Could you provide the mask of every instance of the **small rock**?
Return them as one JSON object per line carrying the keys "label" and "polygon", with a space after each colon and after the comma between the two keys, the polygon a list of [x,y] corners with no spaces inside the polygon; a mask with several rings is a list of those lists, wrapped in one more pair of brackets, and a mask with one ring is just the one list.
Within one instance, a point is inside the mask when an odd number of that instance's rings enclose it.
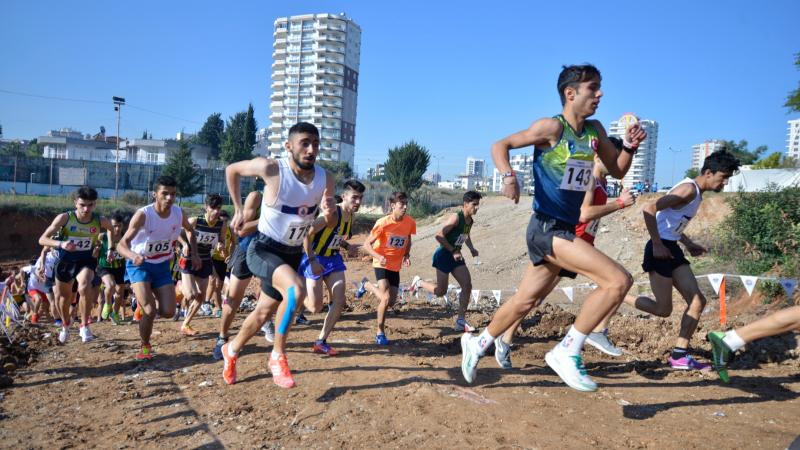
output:
{"label": "small rock", "polygon": [[619,399],[618,401],[617,399],[617,403],[622,406],[627,406],[631,405],[631,403],[623,399]]}
{"label": "small rock", "polygon": [[726,417],[726,414],[720,411],[716,412],[713,415],[717,417]]}
{"label": "small rock", "polygon": [[208,387],[213,385],[214,384],[210,381],[206,380],[198,384],[199,387]]}

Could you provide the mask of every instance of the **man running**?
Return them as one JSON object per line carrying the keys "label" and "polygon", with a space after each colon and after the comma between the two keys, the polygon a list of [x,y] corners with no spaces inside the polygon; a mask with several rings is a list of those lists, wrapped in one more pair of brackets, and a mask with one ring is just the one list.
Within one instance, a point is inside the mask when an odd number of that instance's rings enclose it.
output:
{"label": "man running", "polygon": [[126,264],[127,275],[138,303],[137,310],[142,311],[139,323],[139,332],[141,340],[141,349],[135,358],[139,360],[152,359],[153,353],[150,340],[157,307],[159,316],[165,318],[172,317],[175,313],[175,291],[170,266],[170,262],[182,228],[190,236],[188,245],[191,249],[191,265],[196,271],[202,264],[198,254],[195,238],[192,227],[182,209],[174,204],[177,187],[175,179],[169,176],[159,176],[154,183],[154,203],[137,210],[132,217],[129,227],[117,246],[117,251],[128,260]]}
{"label": "man running", "polygon": [[473,216],[477,213],[482,195],[475,191],[467,191],[463,196],[463,203],[461,211],[448,217],[443,226],[434,237],[440,245],[434,253],[432,265],[436,270],[436,283],[425,282],[418,276],[414,277],[410,289],[413,293],[419,287],[436,296],[442,296],[447,294],[448,280],[451,273],[458,283],[461,289],[459,300],[458,314],[455,323],[454,330],[464,332],[472,332],[476,329],[468,324],[465,317],[466,311],[469,304],[472,288],[470,272],[466,265],[461,251],[464,244],[468,247],[473,257],[478,257],[479,253],[473,246],[470,236],[470,232],[473,222]]}
{"label": "man running", "polygon": [[411,235],[416,234],[416,222],[411,217],[406,215],[408,204],[408,199],[405,192],[393,192],[389,199],[391,212],[386,216],[379,219],[361,248],[374,259],[372,264],[377,281],[376,285],[365,283],[361,285],[378,298],[376,343],[382,346],[390,343],[385,334],[385,319],[388,308],[394,305],[399,290],[400,272],[402,266],[410,266]]}
{"label": "man running", "polygon": [[[96,339],[89,328],[89,321],[91,313],[93,293],[92,285],[98,260],[92,255],[102,230],[112,229],[108,219],[93,212],[98,199],[97,190],[88,186],[83,186],[75,192],[75,210],[58,215],[39,238],[39,245],[60,249],[60,259],[55,269],[57,308],[62,320],[62,325],[58,338],[62,344],[67,341],[71,321],[70,310],[73,296],[72,287],[76,280],[78,285],[80,321],[80,337],[84,343]],[[63,240],[57,240],[52,238],[57,232]]]}
{"label": "man running", "polygon": [[503,175],[503,195],[519,202],[519,186],[509,162],[509,150],[533,145],[535,194],[532,214],[526,234],[526,238],[530,260],[516,294],[498,309],[488,327],[477,337],[465,332],[461,339],[463,376],[468,383],[474,382],[478,361],[495,339],[526,314],[551,288],[562,269],[582,274],[593,280],[598,286],[585,301],[567,335],[545,357],[547,364],[572,388],[583,391],[595,391],[598,387],[587,374],[581,356],[584,340],[600,321],[622,301],[632,284],[632,277],[623,267],[582,239],[575,239],[575,227],[579,221],[581,205],[588,190],[593,189],[592,162],[595,151],[612,176],[621,179],[630,166],[636,149],[646,135],[637,122],[626,130],[623,152],[617,152],[599,121],[587,119],[596,112],[602,95],[600,71],[590,65],[564,67],[558,79],[557,87],[563,107],[561,115],[537,120],[530,128],[502,139],[492,146],[492,155],[495,165]]}
{"label": "man running", "polygon": [[[212,252],[211,258],[212,266],[212,274],[209,280],[207,296],[211,299],[214,307],[213,311],[217,318],[222,318],[222,307],[225,300],[223,291],[225,286],[226,278],[228,278],[229,272],[228,267],[236,247],[236,242],[233,238],[232,230],[230,226],[224,227],[224,239],[215,246]],[[220,218],[230,225],[228,212],[223,210],[220,213]]]}
{"label": "man running", "polygon": [[346,302],[346,279],[345,275],[346,267],[340,252],[340,248],[355,254],[359,247],[350,245],[347,240],[352,238],[352,226],[355,213],[359,209],[366,187],[357,180],[349,180],[344,183],[341,206],[337,204],[334,216],[335,226],[328,226],[325,217],[317,217],[305,241],[304,246],[306,251],[301,262],[299,272],[304,275],[309,302],[312,306],[310,310],[315,313],[321,312],[323,299],[323,284],[327,287],[330,304],[322,329],[312,348],[313,352],[330,356],[334,356],[339,353],[326,342],[340,316]]}
{"label": "man running", "polygon": [[202,264],[200,268],[196,270],[191,267],[189,263],[192,252],[181,236],[182,253],[179,263],[181,274],[181,284],[184,295],[184,301],[188,303],[186,315],[181,327],[181,333],[187,336],[192,336],[197,333],[191,326],[191,321],[206,299],[208,284],[213,268],[211,254],[213,249],[224,240],[224,231],[227,226],[227,221],[220,219],[220,213],[223,201],[219,194],[208,194],[205,200],[205,213],[201,216],[193,217],[189,219],[192,229],[186,233],[191,238],[195,238],[197,243],[197,252]]}
{"label": "man running", "polygon": [[104,286],[102,311],[100,315],[103,320],[111,319],[116,326],[120,324],[119,308],[125,305],[124,297],[126,286],[124,278],[125,272],[125,260],[118,252],[116,247],[123,234],[124,223],[122,214],[116,212],[111,219],[111,230],[101,236],[101,246],[99,254],[97,275],[101,278]]}
{"label": "man running", "polygon": [[[331,223],[334,209],[334,180],[326,170],[315,164],[319,149],[319,130],[311,123],[301,122],[290,128],[285,146],[289,158],[276,160],[261,157],[232,164],[226,168],[226,181],[235,210],[233,221],[234,229],[238,231],[245,225],[240,194],[241,177],[260,176],[265,182],[263,200],[258,227],[259,233],[247,248],[247,264],[250,271],[261,279],[262,292],[269,285],[278,290],[282,298],[276,316],[277,327],[274,345],[268,364],[275,384],[286,389],[295,386],[285,353],[286,340],[294,314],[306,298],[304,283],[297,273],[303,250],[303,242],[313,223],[320,204],[322,215]],[[223,378],[228,385],[237,381],[236,364],[239,352],[266,321],[271,309],[268,297],[261,296],[254,311],[247,317],[235,338],[221,347],[224,359]]]}

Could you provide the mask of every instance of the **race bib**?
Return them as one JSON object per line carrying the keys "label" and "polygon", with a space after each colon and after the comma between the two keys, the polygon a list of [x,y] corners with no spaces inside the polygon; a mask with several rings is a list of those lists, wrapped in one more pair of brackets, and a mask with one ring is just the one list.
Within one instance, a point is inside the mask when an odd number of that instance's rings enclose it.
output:
{"label": "race bib", "polygon": [[454,246],[457,247],[461,247],[465,242],[469,236],[465,234],[460,234],[456,240]]}
{"label": "race bib", "polygon": [[597,231],[599,227],[600,220],[598,219],[590,221],[585,230],[585,233],[592,236],[596,236]]}
{"label": "race bib", "polygon": [[329,249],[334,250],[339,250],[341,243],[344,239],[345,238],[341,235],[336,234],[338,235],[333,236],[328,247]]}
{"label": "race bib", "polygon": [[561,181],[560,188],[564,190],[585,192],[590,188],[592,177],[593,162],[574,159],[571,158],[567,160],[563,176]]}
{"label": "race bib", "polygon": [[308,233],[312,225],[313,221],[304,221],[300,222],[294,222],[290,224],[282,240],[288,245],[294,246],[301,245]]}
{"label": "race bib", "polygon": [[219,239],[219,235],[218,233],[202,231],[196,231],[197,237],[197,244],[202,245],[214,246],[218,243]]}
{"label": "race bib", "polygon": [[68,241],[74,244],[76,248],[75,251],[88,251],[92,249],[92,237],[68,237]]}
{"label": "race bib", "polygon": [[675,230],[676,235],[677,234],[682,234],[688,225],[691,219],[690,217],[683,216]]}
{"label": "race bib", "polygon": [[121,255],[117,252],[114,250],[113,249],[110,253],[110,256],[109,261],[113,261],[121,259]]}
{"label": "race bib", "polygon": [[162,240],[160,241],[150,241],[146,242],[144,251],[142,256],[146,258],[151,257],[158,255],[162,255],[166,253],[171,253],[173,249],[172,246],[172,241],[168,240]]}
{"label": "race bib", "polygon": [[407,241],[407,236],[398,236],[390,235],[388,240],[386,244],[387,247],[401,249],[399,248],[404,248]]}

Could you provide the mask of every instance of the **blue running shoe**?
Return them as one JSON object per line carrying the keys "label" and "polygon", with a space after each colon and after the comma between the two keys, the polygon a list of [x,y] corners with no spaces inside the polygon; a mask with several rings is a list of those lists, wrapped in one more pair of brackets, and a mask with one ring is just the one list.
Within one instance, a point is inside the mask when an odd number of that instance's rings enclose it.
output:
{"label": "blue running shoe", "polygon": [[359,286],[356,292],[355,296],[357,299],[361,299],[365,294],[366,292],[366,288],[365,286],[368,280],[365,276],[361,281]]}
{"label": "blue running shoe", "polygon": [[223,344],[224,346],[227,341],[228,340],[220,336],[218,336],[216,340],[214,349],[213,350],[213,358],[218,361],[223,359],[222,350],[221,351]]}
{"label": "blue running shoe", "polygon": [[56,319],[54,322],[54,326],[59,327],[63,326],[62,325],[62,320],[60,319]]}
{"label": "blue running shoe", "polygon": [[297,316],[295,321],[297,325],[306,325],[310,323],[310,321],[301,313],[300,312]]}
{"label": "blue running shoe", "polygon": [[379,345],[384,346],[389,345],[389,341],[385,334],[381,333],[381,334],[376,335],[376,344]]}

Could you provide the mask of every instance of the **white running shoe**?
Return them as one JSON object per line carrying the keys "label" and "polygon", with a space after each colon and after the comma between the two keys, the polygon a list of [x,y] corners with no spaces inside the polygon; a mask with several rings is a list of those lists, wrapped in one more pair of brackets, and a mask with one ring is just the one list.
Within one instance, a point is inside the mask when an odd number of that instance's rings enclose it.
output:
{"label": "white running shoe", "polygon": [[592,392],[597,390],[597,384],[588,376],[584,365],[581,356],[572,356],[554,349],[548,352],[545,357],[546,362],[568,386],[580,391],[587,392]]}
{"label": "white running shoe", "polygon": [[420,276],[416,275],[412,280],[411,284],[410,285],[409,290],[411,293],[415,293],[420,287],[422,281]]}
{"label": "white running shoe", "polygon": [[586,342],[606,354],[616,357],[623,355],[623,351],[613,345],[607,335],[608,331],[606,330],[602,332],[591,332],[587,337]]}
{"label": "white running shoe", "polygon": [[479,338],[468,333],[464,333],[461,338],[462,358],[462,362],[461,367],[464,378],[467,383],[472,383],[476,377],[477,371],[477,367],[480,356],[477,350],[477,343],[473,341]]}
{"label": "white running shoe", "polygon": [[80,328],[79,334],[81,338],[83,343],[86,343],[91,341],[95,339],[95,337],[92,333],[88,326],[85,326]]}
{"label": "white running shoe", "polygon": [[264,333],[265,340],[269,343],[273,343],[275,338],[275,332],[274,325],[273,321],[269,320],[260,328]]}
{"label": "white running shoe", "polygon": [[63,344],[67,341],[69,333],[69,328],[67,327],[62,326],[60,331],[58,335],[58,339],[61,344]]}
{"label": "white running shoe", "polygon": [[511,346],[503,341],[502,337],[498,337],[494,342],[495,350],[495,357],[498,364],[501,368],[509,370],[513,368],[510,355],[510,350]]}
{"label": "white running shoe", "polygon": [[455,331],[471,333],[475,331],[476,331],[476,329],[470,325],[469,325],[465,319],[466,318],[457,318],[455,322],[454,329]]}

